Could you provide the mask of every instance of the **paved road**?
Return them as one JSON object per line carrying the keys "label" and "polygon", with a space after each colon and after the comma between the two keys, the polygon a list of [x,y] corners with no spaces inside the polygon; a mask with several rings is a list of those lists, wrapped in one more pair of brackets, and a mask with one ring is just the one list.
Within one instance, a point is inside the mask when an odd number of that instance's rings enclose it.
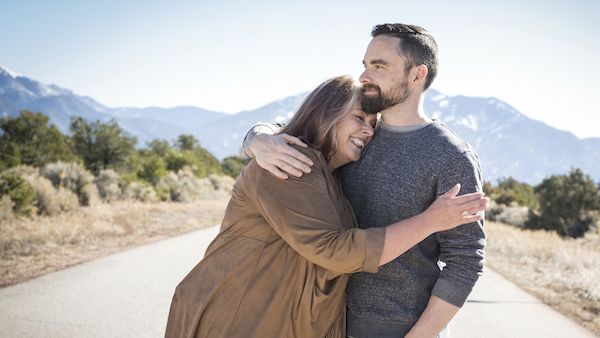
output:
{"label": "paved road", "polygon": [[[217,227],[204,230],[140,247],[44,276],[28,282],[0,290],[0,337],[162,337],[173,289],[203,255],[205,248],[217,232]],[[488,271],[479,283],[470,300],[452,324],[453,337],[477,338],[558,337],[595,337],[571,321],[552,310],[491,271]]]}

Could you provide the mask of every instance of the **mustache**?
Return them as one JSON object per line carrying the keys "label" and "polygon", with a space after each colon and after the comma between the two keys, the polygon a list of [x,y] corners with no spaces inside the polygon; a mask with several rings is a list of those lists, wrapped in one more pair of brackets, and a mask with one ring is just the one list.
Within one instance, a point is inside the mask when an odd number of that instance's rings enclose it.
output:
{"label": "mustache", "polygon": [[378,85],[370,83],[366,83],[362,85],[362,91],[363,93],[367,91],[368,90],[372,89],[377,90],[378,93],[381,94],[381,89]]}

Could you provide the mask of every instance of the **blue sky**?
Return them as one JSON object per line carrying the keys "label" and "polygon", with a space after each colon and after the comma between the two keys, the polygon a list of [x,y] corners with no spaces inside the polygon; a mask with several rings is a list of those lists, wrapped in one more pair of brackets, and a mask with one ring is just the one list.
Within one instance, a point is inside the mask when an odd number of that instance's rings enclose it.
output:
{"label": "blue sky", "polygon": [[593,1],[508,1],[484,3],[480,1],[291,1],[105,1],[0,1],[0,63],[22,74],[47,83],[53,83],[92,97],[109,106],[163,106],[193,105],[231,113],[260,106],[274,100],[309,90],[325,79],[340,74],[359,75],[362,69],[361,61],[373,25],[386,22],[418,23],[433,33],[440,48],[441,68],[433,87],[449,95],[494,96],[509,103],[526,115],[582,137],[600,137],[600,97],[596,94],[600,75],[600,20],[596,19],[600,5]]}

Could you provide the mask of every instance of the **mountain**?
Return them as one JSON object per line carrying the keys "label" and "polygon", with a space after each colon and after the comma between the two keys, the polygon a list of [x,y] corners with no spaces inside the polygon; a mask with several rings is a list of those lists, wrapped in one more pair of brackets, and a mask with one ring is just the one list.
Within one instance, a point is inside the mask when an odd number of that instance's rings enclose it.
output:
{"label": "mountain", "polygon": [[4,67],[0,67],[0,116],[13,116],[18,115],[21,110],[29,110],[33,112],[42,112],[49,117],[52,122],[63,132],[67,132],[71,116],[80,116],[92,121],[98,120],[105,121],[111,117],[107,114],[108,108],[88,97],[80,96],[75,94],[71,91],[54,85],[46,85],[15,73],[9,70]]}
{"label": "mountain", "polygon": [[219,158],[223,158],[227,156],[239,154],[243,139],[247,131],[256,124],[262,122],[285,122],[289,120],[308,94],[308,92],[286,98],[271,103],[251,111],[243,111],[208,123],[197,130],[197,135],[202,145],[206,147],[209,151]]}
{"label": "mountain", "polygon": [[[78,95],[69,90],[53,85],[45,85],[0,66],[0,116],[14,116],[24,109],[46,114],[64,132],[68,132],[70,117],[79,115],[91,121],[115,119],[126,131],[138,138],[138,147],[155,138],[174,140],[182,133],[194,134],[200,143],[219,158],[238,154],[245,133],[258,122],[285,122],[290,118],[308,94],[304,93],[279,100],[253,110],[239,112],[234,115],[186,106],[171,108],[148,107],[144,108],[109,108],[88,97]],[[551,127],[540,121],[530,119],[505,102],[492,97],[487,98],[459,96],[448,96],[432,89],[428,93],[424,103],[425,111],[431,116],[440,120],[477,149],[482,165],[485,179],[494,182],[499,178],[511,176],[521,181],[536,184],[549,175],[566,173],[572,168],[577,167],[600,180],[600,138],[579,139],[574,134]]]}
{"label": "mountain", "polygon": [[181,107],[167,108],[154,107],[140,108],[117,108],[110,111],[110,114],[117,119],[132,119],[143,118],[150,119],[170,124],[182,128],[191,128],[191,126],[198,126],[220,119],[230,116],[230,114],[212,111],[200,108],[188,106],[179,106]]}
{"label": "mountain", "polygon": [[530,119],[508,104],[495,98],[485,98],[458,96],[449,97],[430,89],[424,105],[425,111],[435,118],[440,120],[477,149],[486,179],[493,181],[499,178],[511,176],[532,184],[536,184],[549,175],[566,173],[572,168],[577,167],[596,178],[600,178],[600,138],[579,139],[574,134],[551,127],[540,121]]}
{"label": "mountain", "polygon": [[181,134],[192,134],[199,138],[198,132],[202,126],[208,123],[230,116],[230,114],[206,110],[201,108],[185,106],[169,108],[150,107],[144,108],[119,108],[113,109],[108,112],[121,126],[131,134],[137,137],[138,141],[138,145],[143,145],[152,140],[158,138],[168,140],[175,140]]}
{"label": "mountain", "polygon": [[114,118],[126,131],[138,138],[138,145],[143,145],[156,138],[172,140],[182,133],[190,133],[195,134],[201,125],[231,115],[224,113],[211,111],[195,107],[188,107],[160,108],[156,107],[138,108],[110,108],[103,105],[89,97],[77,95],[71,91],[54,85],[46,85],[18,74],[5,67],[0,66],[0,116],[17,116],[21,110],[44,113],[63,133],[68,133],[71,116],[81,116],[90,121],[107,121]]}

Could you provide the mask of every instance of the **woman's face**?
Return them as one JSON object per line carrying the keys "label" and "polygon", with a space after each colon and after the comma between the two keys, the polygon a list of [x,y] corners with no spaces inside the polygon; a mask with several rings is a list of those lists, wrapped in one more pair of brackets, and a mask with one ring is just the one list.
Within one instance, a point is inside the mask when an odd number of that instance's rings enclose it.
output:
{"label": "woman's face", "polygon": [[334,169],[348,163],[359,159],[363,148],[369,143],[374,133],[374,129],[377,119],[377,114],[367,114],[359,109],[355,109],[350,111],[347,115],[338,122],[335,127],[335,145],[334,154],[331,159],[330,166]]}

